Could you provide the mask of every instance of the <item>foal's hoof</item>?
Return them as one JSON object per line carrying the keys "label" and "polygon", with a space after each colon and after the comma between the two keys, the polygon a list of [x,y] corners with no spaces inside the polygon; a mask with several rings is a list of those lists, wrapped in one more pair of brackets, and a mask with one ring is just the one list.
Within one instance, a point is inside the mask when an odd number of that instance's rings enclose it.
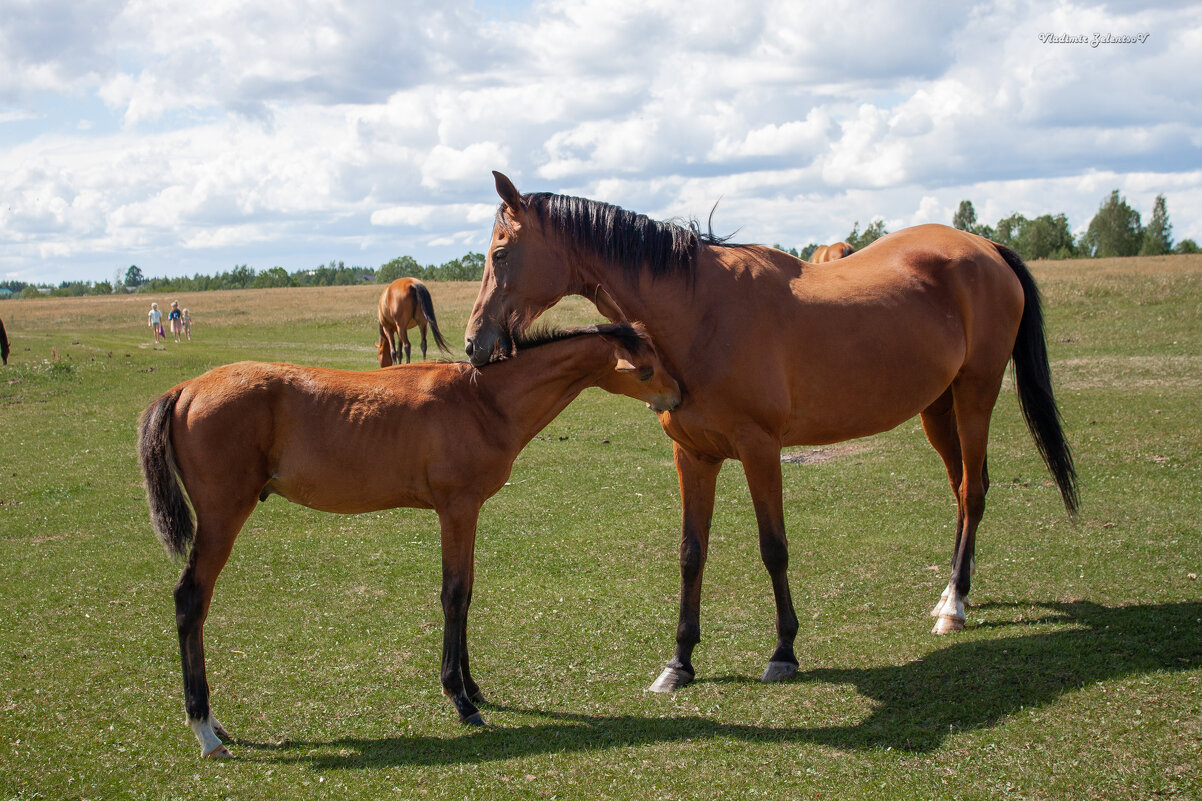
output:
{"label": "foal's hoof", "polygon": [[796,664],[790,662],[770,661],[760,680],[764,683],[771,683],[783,681],[791,678],[796,674],[798,667]]}
{"label": "foal's hoof", "polygon": [[467,717],[461,718],[461,722],[466,725],[473,726],[484,727],[486,724],[481,714],[478,711]]}
{"label": "foal's hoof", "polygon": [[963,618],[946,615],[940,615],[932,631],[934,635],[943,635],[963,630],[965,626],[965,622]]}
{"label": "foal's hoof", "polygon": [[219,744],[208,752],[203,754],[203,758],[208,759],[232,759],[233,755],[224,744]]}
{"label": "foal's hoof", "polygon": [[692,682],[694,677],[692,673],[680,668],[669,667],[665,669],[652,685],[648,688],[650,692],[663,693],[671,693]]}

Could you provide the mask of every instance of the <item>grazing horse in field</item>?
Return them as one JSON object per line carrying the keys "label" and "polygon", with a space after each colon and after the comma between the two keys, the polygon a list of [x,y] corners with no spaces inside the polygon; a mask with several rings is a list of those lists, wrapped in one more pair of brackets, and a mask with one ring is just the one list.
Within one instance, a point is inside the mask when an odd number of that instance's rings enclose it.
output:
{"label": "grazing horse in field", "polygon": [[202,631],[218,576],[245,521],[259,502],[274,494],[315,509],[339,513],[358,513],[402,507],[435,509],[441,525],[443,577],[441,598],[445,617],[441,681],[464,723],[483,724],[476,705],[483,698],[469,671],[466,623],[473,585],[476,524],[481,505],[505,484],[517,455],[534,436],[587,387],[596,386],[645,401],[656,411],[677,405],[681,394],[644,332],[623,323],[555,333],[521,344],[521,355],[478,371],[467,363],[425,363],[364,372],[250,362],[222,366],[172,388],[145,411],[139,423],[139,454],[154,529],[169,553],[187,559],[174,593],[188,722],[207,757],[230,757],[220,738],[228,736],[210,711]]}
{"label": "grazing horse in field", "polygon": [[421,335],[420,345],[423,361],[427,352],[427,322],[441,351],[449,353],[449,348],[439,329],[429,291],[421,281],[407,276],[391,282],[381,294],[378,304],[379,339],[378,348],[379,363],[381,367],[402,363],[402,347],[404,362],[411,362],[411,348],[407,332],[411,328],[418,327]]}
{"label": "grazing horse in field", "polygon": [[660,414],[660,424],[673,441],[683,507],[680,550],[681,596],[675,652],[651,690],[669,692],[693,680],[692,652],[700,639],[700,597],[719,467],[726,458],[742,461],[756,514],[760,549],[775,596],[777,644],[761,680],[781,680],[797,672],[794,641],[798,626],[787,577],[788,554],[783,512],[780,449],[788,445],[822,445],[882,432],[920,414],[924,431],[945,465],[956,503],[956,533],[948,588],[933,612],[936,634],[963,628],[977,528],[985,507],[987,430],[1007,365],[1013,360],[1018,398],[1025,420],[1071,514],[1078,506],[1074,467],[1053,396],[1038,291],[1028,270],[1014,250],[945,226],[925,225],[897,232],[844,259],[815,266],[773,248],[732,244],[689,227],[661,222],[597,201],[544,193],[521,195],[506,176],[494,172],[501,205],[497,213],[481,286],[466,332],[466,352],[477,367],[512,348],[513,337],[542,312],[570,293],[587,297],[607,318],[633,320],[646,326],[668,371],[680,382],[684,398],[677,408]]}
{"label": "grazing horse in field", "polygon": [[833,261],[850,255],[855,252],[855,248],[845,242],[839,242],[831,245],[821,245],[812,253],[808,261],[813,264],[823,263]]}
{"label": "grazing horse in field", "polygon": [[0,357],[2,357],[3,364],[7,365],[8,359],[10,352],[10,344],[2,319],[0,319]]}

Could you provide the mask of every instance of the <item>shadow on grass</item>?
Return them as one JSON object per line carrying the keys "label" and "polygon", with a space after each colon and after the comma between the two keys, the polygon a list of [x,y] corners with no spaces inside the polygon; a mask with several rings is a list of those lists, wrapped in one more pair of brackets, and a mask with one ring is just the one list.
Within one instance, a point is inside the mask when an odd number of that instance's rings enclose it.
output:
{"label": "shadow on grass", "polygon": [[[274,751],[273,760],[309,764],[317,770],[475,763],[566,751],[586,752],[664,742],[719,738],[769,743],[786,742],[814,743],[846,750],[887,748],[913,752],[935,750],[951,733],[992,726],[1021,709],[1049,704],[1065,693],[1101,681],[1141,674],[1196,669],[1202,662],[1202,602],[1109,608],[1085,601],[1066,604],[1005,604],[991,608],[1038,606],[1053,611],[1039,620],[990,625],[1017,628],[1040,624],[1072,624],[1074,629],[952,644],[907,664],[855,669],[820,669],[798,674],[793,682],[849,684],[876,703],[873,712],[855,725],[828,727],[765,727],[726,723],[695,716],[652,718],[636,716],[594,716],[489,706],[547,718],[546,724],[476,730],[457,738],[401,737],[304,742],[269,745],[236,740],[243,749]],[[735,683],[737,677],[719,677],[708,681]],[[340,753],[311,753],[336,748]]]}

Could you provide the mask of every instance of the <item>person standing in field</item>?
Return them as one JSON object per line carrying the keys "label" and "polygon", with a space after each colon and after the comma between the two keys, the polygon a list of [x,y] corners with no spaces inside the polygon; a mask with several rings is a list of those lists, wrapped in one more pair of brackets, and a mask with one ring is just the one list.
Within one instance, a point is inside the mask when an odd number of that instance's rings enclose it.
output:
{"label": "person standing in field", "polygon": [[182,319],[182,315],[177,301],[172,301],[168,317],[168,319],[175,343],[181,343],[181,335],[183,331]]}
{"label": "person standing in field", "polygon": [[152,341],[157,342],[160,336],[165,342],[166,338],[162,323],[162,314],[158,307],[158,303],[153,303],[148,314],[148,324],[152,329]]}
{"label": "person standing in field", "polygon": [[191,325],[191,317],[188,309],[184,308],[182,311],[182,316],[181,320],[185,336],[188,342],[190,341]]}

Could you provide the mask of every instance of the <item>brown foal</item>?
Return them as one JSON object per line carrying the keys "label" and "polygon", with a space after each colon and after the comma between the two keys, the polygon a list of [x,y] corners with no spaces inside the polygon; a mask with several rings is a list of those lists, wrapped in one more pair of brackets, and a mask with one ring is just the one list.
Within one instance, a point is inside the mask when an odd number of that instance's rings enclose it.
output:
{"label": "brown foal", "polygon": [[[441,597],[445,618],[441,681],[464,723],[483,724],[475,703],[483,698],[469,671],[465,626],[472,592],[476,527],[481,505],[505,484],[515,459],[526,444],[585,388],[595,386],[642,400],[659,412],[677,406],[681,392],[643,331],[629,325],[604,325],[549,334],[521,344],[521,354],[479,370],[466,363],[425,363],[361,372],[246,361],[220,367],[170,389],[145,411],[139,424],[139,453],[154,529],[167,550],[187,562],[174,592],[187,717],[206,757],[230,757],[220,737],[229,737],[210,711],[202,631],[218,576],[243,525],[257,504],[273,494],[316,509],[339,513],[360,513],[399,507],[435,509],[441,525],[443,576]],[[404,454],[404,458],[368,459],[370,453]]]}

